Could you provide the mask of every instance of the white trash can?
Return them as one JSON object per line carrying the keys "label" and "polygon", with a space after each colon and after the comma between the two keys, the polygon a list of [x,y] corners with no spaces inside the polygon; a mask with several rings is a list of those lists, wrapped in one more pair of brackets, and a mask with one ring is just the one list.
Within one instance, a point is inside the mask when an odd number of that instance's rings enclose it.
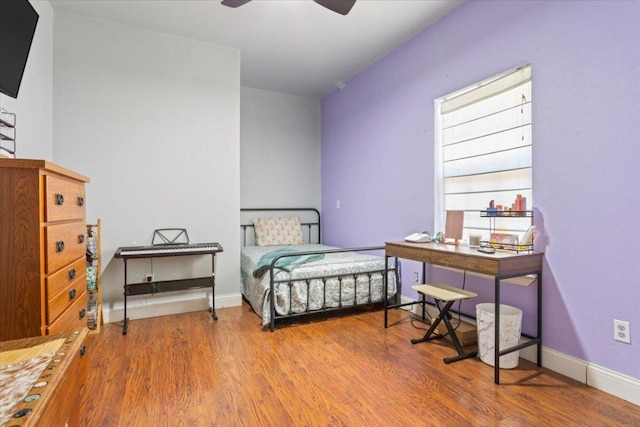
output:
{"label": "white trash can", "polygon": [[[483,303],[476,306],[476,312],[478,352],[480,359],[491,366],[495,366],[495,336],[494,332],[495,318],[495,303]],[[518,344],[521,335],[522,319],[522,310],[511,306],[500,304],[500,350],[512,347]],[[500,368],[504,368],[509,369],[517,367],[519,362],[519,351],[515,351],[500,357]]]}

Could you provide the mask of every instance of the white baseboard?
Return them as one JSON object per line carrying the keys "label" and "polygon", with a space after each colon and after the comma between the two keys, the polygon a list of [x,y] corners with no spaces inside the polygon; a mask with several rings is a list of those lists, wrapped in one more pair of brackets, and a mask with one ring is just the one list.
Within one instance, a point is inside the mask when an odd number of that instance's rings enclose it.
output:
{"label": "white baseboard", "polygon": [[591,386],[597,389],[623,399],[640,406],[640,381],[636,379],[623,375],[602,367],[592,364],[588,364],[587,369],[587,385]]}
{"label": "white baseboard", "polygon": [[215,302],[216,309],[228,307],[236,307],[242,305],[242,293],[235,293],[233,294],[228,294],[217,296],[216,295]]}
{"label": "white baseboard", "polygon": [[[588,362],[564,353],[554,350],[543,345],[542,350],[542,364],[544,367],[582,383],[587,384],[587,375],[586,371]],[[536,364],[536,347],[532,346],[520,351],[520,356]]]}
{"label": "white baseboard", "polygon": [[[174,295],[169,294],[163,295],[156,294],[151,297],[147,296],[140,298],[131,298],[127,304],[127,317],[130,319],[139,319],[204,310],[208,310],[211,304],[209,295],[201,293],[188,294],[183,293]],[[103,318],[104,323],[110,323],[119,322],[124,320],[124,307],[123,303],[118,303],[111,307],[103,307]],[[242,297],[240,293],[235,294],[228,294],[215,297],[215,305],[216,309],[227,307],[238,306],[242,305]]]}
{"label": "white baseboard", "polygon": [[[587,385],[640,406],[640,380],[632,378],[547,347],[542,346],[542,365],[546,368]],[[535,345],[519,351],[520,357],[535,363],[537,353]],[[421,307],[417,304],[412,306],[401,307],[419,316],[421,312]],[[427,309],[433,318],[437,316],[437,308],[428,305]],[[462,320],[475,325],[475,320],[462,316]],[[402,296],[401,303],[411,303],[412,299]]]}

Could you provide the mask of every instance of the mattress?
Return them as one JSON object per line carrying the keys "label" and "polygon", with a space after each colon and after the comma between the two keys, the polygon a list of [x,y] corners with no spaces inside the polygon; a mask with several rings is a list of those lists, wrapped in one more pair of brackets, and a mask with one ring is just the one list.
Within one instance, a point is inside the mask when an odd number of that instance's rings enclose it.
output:
{"label": "mattress", "polygon": [[[274,275],[274,281],[286,280],[282,283],[275,283],[275,313],[282,316],[326,309],[372,303],[382,302],[384,265],[384,257],[353,252],[326,253],[319,259],[315,257],[301,258],[299,262],[294,262],[285,270],[277,269]],[[260,260],[272,253],[317,251],[338,249],[333,247],[316,244],[307,244],[296,246],[246,246],[242,248],[241,259],[241,268],[243,283],[242,293],[254,310],[262,319],[262,325],[268,325],[271,319],[270,290],[270,275],[268,271],[258,277],[254,277],[254,271],[258,268]],[[388,298],[395,296],[397,288],[394,271],[389,271],[388,290]]]}

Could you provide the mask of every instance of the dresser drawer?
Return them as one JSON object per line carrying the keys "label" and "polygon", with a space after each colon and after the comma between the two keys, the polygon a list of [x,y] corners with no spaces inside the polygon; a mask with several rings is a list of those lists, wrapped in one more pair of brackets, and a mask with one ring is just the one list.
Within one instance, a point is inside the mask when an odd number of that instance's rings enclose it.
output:
{"label": "dresser drawer", "polygon": [[61,314],[56,320],[47,327],[47,333],[48,335],[60,333],[64,331],[71,331],[86,327],[87,321],[87,295],[86,288],[83,292],[76,296],[75,300],[68,309]]}
{"label": "dresser drawer", "polygon": [[46,285],[46,297],[49,302],[73,282],[82,276],[86,276],[86,261],[84,257],[79,259],[75,262],[47,277],[45,281]]}
{"label": "dresser drawer", "polygon": [[46,274],[50,274],[78,259],[85,256],[86,252],[86,245],[85,240],[86,226],[84,222],[73,222],[64,224],[52,225],[45,227],[46,265]]}
{"label": "dresser drawer", "polygon": [[60,178],[50,175],[45,175],[45,191],[46,197],[44,205],[45,213],[45,222],[50,222],[75,219],[84,219],[86,210],[85,203],[85,187],[84,183],[67,179]]}
{"label": "dresser drawer", "polygon": [[76,279],[70,283],[60,292],[48,298],[47,307],[47,324],[50,324],[80,297],[87,298],[85,293],[87,284],[86,281],[86,272],[76,277]]}

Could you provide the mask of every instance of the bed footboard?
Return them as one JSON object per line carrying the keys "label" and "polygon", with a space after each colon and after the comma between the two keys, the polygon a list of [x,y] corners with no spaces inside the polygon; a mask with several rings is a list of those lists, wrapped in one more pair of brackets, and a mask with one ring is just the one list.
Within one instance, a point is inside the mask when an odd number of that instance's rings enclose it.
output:
{"label": "bed footboard", "polygon": [[[394,264],[389,266],[387,270],[387,283],[392,284],[392,295],[384,295],[384,282],[383,278],[385,273],[384,262],[381,267],[348,273],[308,276],[301,278],[292,278],[278,279],[275,273],[279,270],[276,265],[280,260],[292,257],[309,256],[353,252],[357,253],[384,250],[384,246],[370,247],[346,248],[299,252],[284,253],[274,257],[269,268],[269,299],[271,315],[269,325],[270,332],[274,332],[276,321],[315,313],[326,312],[378,303],[382,303],[391,296],[397,300],[399,293],[400,281],[395,259],[391,260]],[[289,289],[284,294],[288,296],[288,301],[280,304],[288,308],[285,314],[276,310],[276,299],[283,294],[279,286],[285,286]],[[294,298],[301,298],[305,299],[303,303],[298,305],[303,310],[295,310]],[[316,295],[315,308],[311,295]]]}

